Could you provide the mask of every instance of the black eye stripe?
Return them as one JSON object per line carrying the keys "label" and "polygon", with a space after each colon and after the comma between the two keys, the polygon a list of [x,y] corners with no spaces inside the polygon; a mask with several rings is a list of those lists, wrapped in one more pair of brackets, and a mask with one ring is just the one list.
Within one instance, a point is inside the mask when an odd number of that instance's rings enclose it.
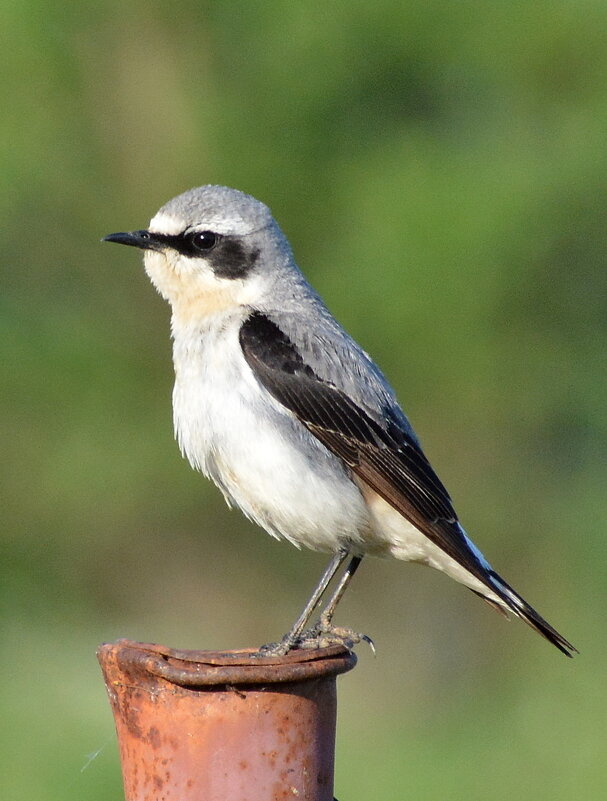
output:
{"label": "black eye stripe", "polygon": [[[164,234],[153,232],[149,236],[162,245],[170,247],[183,255],[190,257],[199,257],[211,251],[213,247],[222,239],[222,235],[207,230],[205,231],[189,231],[178,234]],[[212,246],[207,248],[201,247],[199,242],[197,245],[197,239],[204,235],[215,238]]]}
{"label": "black eye stripe", "polygon": [[[179,234],[164,234],[153,232],[149,232],[150,239],[158,244],[159,248],[170,247],[186,257],[192,258],[205,259],[217,277],[231,279],[242,279],[255,268],[261,253],[258,248],[245,245],[239,236],[235,236],[218,234],[209,230],[197,231],[190,230]],[[204,237],[202,241],[194,239],[200,236]]]}

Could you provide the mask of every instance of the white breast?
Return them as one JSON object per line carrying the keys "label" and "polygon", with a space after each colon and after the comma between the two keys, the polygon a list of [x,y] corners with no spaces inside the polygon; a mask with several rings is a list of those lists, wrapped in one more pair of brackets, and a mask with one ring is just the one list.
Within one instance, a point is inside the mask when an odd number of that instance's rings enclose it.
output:
{"label": "white breast", "polygon": [[212,479],[223,492],[228,503],[237,505],[244,513],[274,536],[286,538],[295,544],[322,550],[336,550],[341,544],[360,545],[370,537],[370,522],[365,502],[340,460],[332,455],[260,386],[244,359],[238,339],[242,315],[209,317],[202,328],[173,326],[176,381],[173,396],[175,433],[181,449],[193,466]]}

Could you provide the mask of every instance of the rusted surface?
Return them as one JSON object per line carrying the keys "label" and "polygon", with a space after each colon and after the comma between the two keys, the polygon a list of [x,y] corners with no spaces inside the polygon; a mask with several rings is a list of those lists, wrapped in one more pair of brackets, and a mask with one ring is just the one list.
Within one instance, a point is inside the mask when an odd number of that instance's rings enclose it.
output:
{"label": "rusted surface", "polygon": [[338,646],[315,651],[294,651],[281,658],[259,658],[254,651],[178,651],[155,645],[122,640],[101,646],[98,652],[115,718],[121,757],[126,801],[279,801],[286,798],[301,801],[333,801],[333,773],[336,703],[335,677],[355,666],[356,657]]}

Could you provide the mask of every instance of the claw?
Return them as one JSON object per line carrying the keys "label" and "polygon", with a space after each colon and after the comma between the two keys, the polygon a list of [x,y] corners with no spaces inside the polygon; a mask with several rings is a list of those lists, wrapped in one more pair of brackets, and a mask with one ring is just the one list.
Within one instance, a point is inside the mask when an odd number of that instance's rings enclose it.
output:
{"label": "claw", "polygon": [[367,635],[363,634],[361,636],[361,640],[365,641],[369,646],[372,652],[374,657],[376,657],[377,653],[375,645],[373,639]]}

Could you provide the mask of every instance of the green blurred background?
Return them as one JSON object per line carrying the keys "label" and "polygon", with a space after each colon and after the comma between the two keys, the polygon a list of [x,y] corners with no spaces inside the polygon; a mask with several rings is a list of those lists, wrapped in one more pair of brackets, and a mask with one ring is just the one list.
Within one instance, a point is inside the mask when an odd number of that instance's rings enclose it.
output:
{"label": "green blurred background", "polygon": [[143,227],[161,204],[188,187],[211,182],[238,187],[269,203],[293,245],[299,263],[335,313],[388,374],[473,537],[500,571],[583,652],[570,662],[520,623],[508,625],[470,593],[432,571],[373,559],[364,565],[337,618],[374,636],[379,656],[361,646],[358,670],[341,680],[336,789],[339,800],[603,799],[607,782],[604,504],[607,155],[607,6],[603,1],[319,2],[74,2],[55,6],[36,0],[5,0],[0,11],[3,289],[0,300],[3,420],[2,633],[2,796],[13,801],[104,801],[123,797],[112,720],[94,653],[97,644],[123,636],[181,647],[243,647],[275,639],[290,625],[327,559],[275,541],[227,509],[219,494],[182,460],[172,437],[169,311],[144,276],[139,253],[99,243],[107,232]]}

